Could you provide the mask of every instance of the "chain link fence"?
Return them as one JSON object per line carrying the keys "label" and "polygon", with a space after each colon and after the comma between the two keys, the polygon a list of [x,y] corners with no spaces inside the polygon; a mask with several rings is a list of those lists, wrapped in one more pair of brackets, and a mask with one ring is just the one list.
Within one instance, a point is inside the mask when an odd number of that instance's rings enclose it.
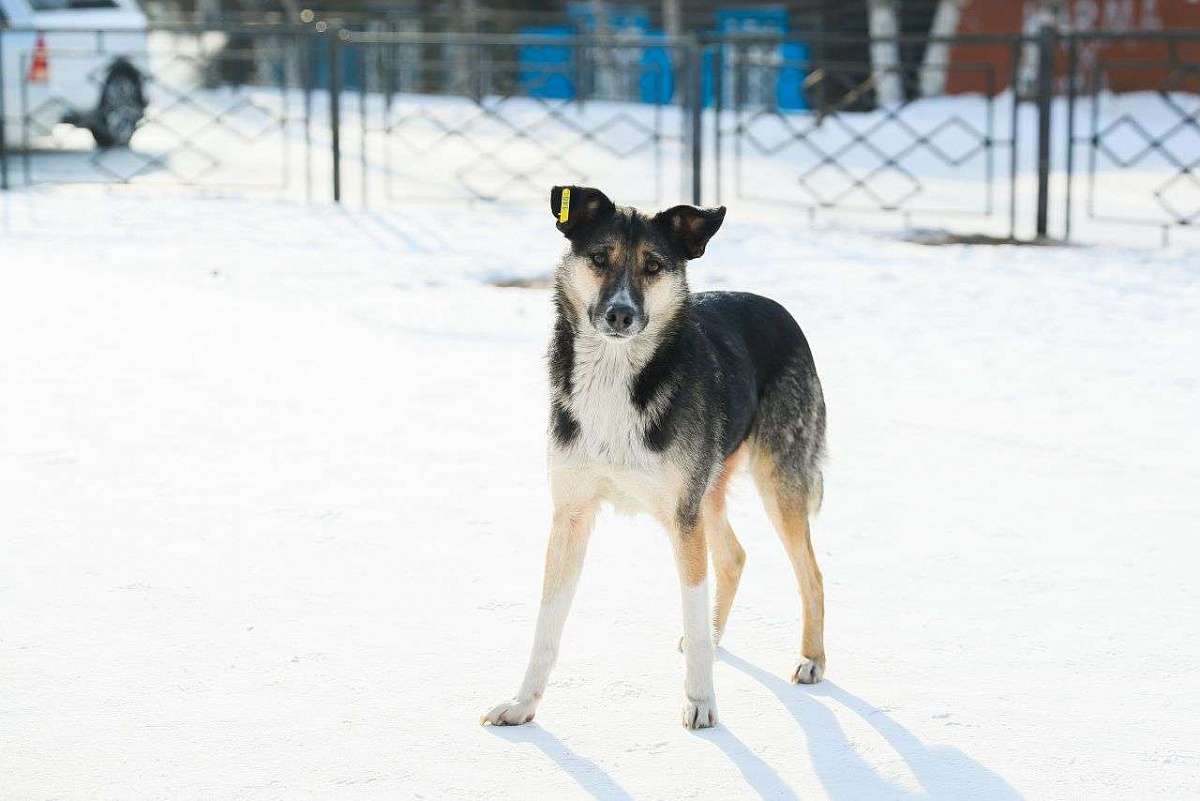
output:
{"label": "chain link fence", "polygon": [[6,188],[68,183],[179,187],[377,206],[435,202],[543,202],[547,185],[592,182],[634,203],[692,202],[755,204],[801,218],[832,214],[894,217],[904,225],[968,226],[1004,237],[1071,237],[1096,226],[1124,223],[1180,230],[1200,223],[1200,32],[1094,33],[938,37],[897,35],[895,45],[943,53],[943,62],[905,60],[882,69],[872,64],[866,37],[810,33],[669,38],[649,35],[501,34],[433,34],[401,30],[354,30],[320,22],[303,26],[154,26],[148,31],[0,30],[0,182]]}

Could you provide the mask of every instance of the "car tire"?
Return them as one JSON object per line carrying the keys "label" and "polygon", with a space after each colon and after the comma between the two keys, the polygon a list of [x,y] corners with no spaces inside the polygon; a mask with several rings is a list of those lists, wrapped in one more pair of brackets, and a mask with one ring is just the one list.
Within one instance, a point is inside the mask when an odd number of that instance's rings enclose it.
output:
{"label": "car tire", "polygon": [[95,123],[91,130],[97,145],[103,148],[127,146],[143,115],[145,107],[141,78],[133,68],[118,66],[111,71],[104,83],[95,116]]}

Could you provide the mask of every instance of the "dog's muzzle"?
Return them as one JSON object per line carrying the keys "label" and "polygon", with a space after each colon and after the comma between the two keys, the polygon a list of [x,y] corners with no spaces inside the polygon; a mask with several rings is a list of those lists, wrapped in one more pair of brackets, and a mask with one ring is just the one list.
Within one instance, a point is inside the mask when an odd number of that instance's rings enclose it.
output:
{"label": "dog's muzzle", "polygon": [[644,329],[645,325],[645,319],[642,313],[631,305],[619,303],[612,303],[605,308],[602,314],[596,315],[595,325],[600,332],[612,337],[632,337]]}

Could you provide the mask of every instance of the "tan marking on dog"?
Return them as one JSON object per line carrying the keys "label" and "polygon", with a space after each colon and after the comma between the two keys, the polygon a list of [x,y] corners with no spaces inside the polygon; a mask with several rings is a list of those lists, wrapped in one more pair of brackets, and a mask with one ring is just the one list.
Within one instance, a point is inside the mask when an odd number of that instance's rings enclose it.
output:
{"label": "tan marking on dog", "polygon": [[555,488],[552,473],[552,491],[555,497],[555,508],[545,558],[542,599],[539,609],[534,642],[524,679],[515,697],[494,707],[480,718],[483,725],[521,725],[532,720],[541,701],[551,671],[558,655],[563,628],[576,590],[599,500],[578,488],[565,492],[561,480]]}
{"label": "tan marking on dog", "polygon": [[680,562],[680,571],[688,586],[696,586],[705,580],[707,576],[707,564],[708,560],[705,548],[705,531],[702,519],[689,527],[677,526],[677,557]]}
{"label": "tan marking on dog", "polygon": [[648,242],[643,240],[638,240],[635,252],[639,266],[644,267],[648,259],[652,256],[659,259],[665,263],[666,259]]}
{"label": "tan marking on dog", "polygon": [[[779,480],[779,472],[765,449],[755,449],[752,454],[751,469],[766,509],[787,552],[795,573],[800,593],[803,613],[802,660],[793,680],[808,683],[819,680],[826,662],[823,638],[824,624],[824,606],[823,579],[812,547],[809,520],[809,499],[805,493]],[[811,667],[806,667],[806,662],[812,662]]]}
{"label": "tan marking on dog", "polygon": [[545,556],[543,590],[544,598],[554,598],[568,582],[576,581],[578,568],[584,558],[580,550],[585,549],[598,504],[598,499],[592,498],[583,501],[572,499],[572,503],[559,505],[554,511],[550,538]]}
{"label": "tan marking on dog", "polygon": [[663,271],[656,276],[645,276],[642,280],[643,306],[651,326],[669,320],[675,316],[688,291],[682,275],[678,272]]}
{"label": "tan marking on dog", "polygon": [[602,281],[593,268],[589,259],[568,253],[564,258],[562,270],[567,297],[574,308],[578,319],[586,321],[588,314],[588,307],[599,295],[602,285]]}
{"label": "tan marking on dog", "polygon": [[724,513],[726,506],[726,495],[730,481],[737,470],[744,466],[749,456],[749,446],[745,442],[724,460],[722,468],[706,495],[705,500],[715,510]]}
{"label": "tan marking on dog", "polygon": [[608,254],[607,263],[610,265],[624,265],[626,253],[626,243],[619,239],[614,239],[607,242]]}
{"label": "tan marking on dog", "polygon": [[716,579],[716,585],[712,616],[714,637],[718,642],[723,634],[744,567],[745,553],[728,520],[726,510],[726,497],[729,484],[734,474],[745,462],[748,456],[748,447],[744,444],[725,460],[722,469],[703,500],[703,515],[707,544]]}
{"label": "tan marking on dog", "polygon": [[670,535],[681,579],[688,586],[693,586],[705,580],[707,572],[707,555],[705,549],[705,529],[702,509],[692,523],[681,520],[678,512],[688,485],[685,471],[665,460],[655,476],[648,481],[645,471],[626,471],[625,480],[612,488],[632,492],[636,490],[637,495],[644,499],[642,509],[655,517]]}

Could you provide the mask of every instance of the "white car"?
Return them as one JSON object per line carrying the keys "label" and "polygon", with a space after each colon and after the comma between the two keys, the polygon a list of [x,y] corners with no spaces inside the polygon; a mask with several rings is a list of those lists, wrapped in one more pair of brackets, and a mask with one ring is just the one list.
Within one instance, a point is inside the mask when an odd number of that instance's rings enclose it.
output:
{"label": "white car", "polygon": [[144,70],[147,57],[147,18],[135,0],[0,0],[0,110],[8,148],[35,147],[39,139],[50,133],[54,124],[64,122],[90,130],[100,147],[127,146],[145,110]]}

